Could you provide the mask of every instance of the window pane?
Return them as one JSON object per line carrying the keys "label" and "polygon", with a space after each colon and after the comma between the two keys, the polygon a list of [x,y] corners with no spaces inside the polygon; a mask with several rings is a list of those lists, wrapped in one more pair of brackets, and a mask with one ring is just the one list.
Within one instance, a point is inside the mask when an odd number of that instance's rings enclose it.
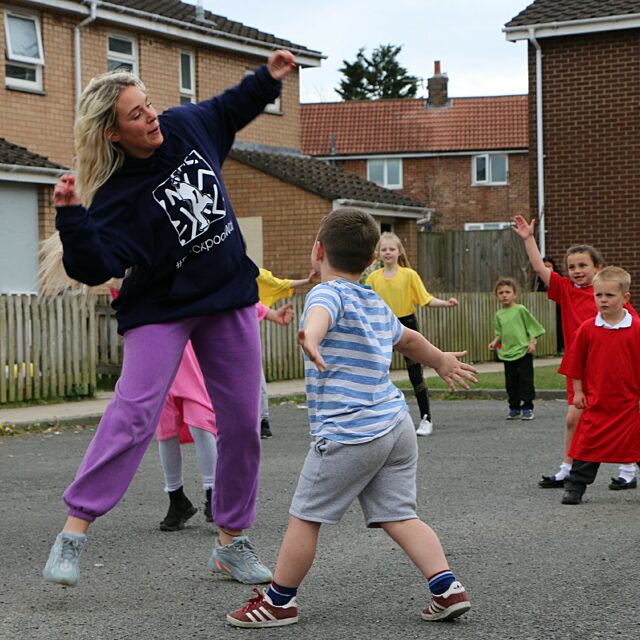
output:
{"label": "window pane", "polygon": [[387,160],[387,184],[393,186],[400,185],[400,172],[401,162],[398,158],[393,160]]}
{"label": "window pane", "polygon": [[475,156],[475,182],[485,182],[487,179],[487,175],[486,156]]}
{"label": "window pane", "polygon": [[108,60],[108,70],[111,71],[117,70],[133,72],[133,66],[131,63],[115,60]]}
{"label": "window pane", "polygon": [[368,160],[368,180],[377,183],[375,184],[384,185],[384,160]]}
{"label": "window pane", "polygon": [[25,66],[27,65],[6,64],[6,77],[23,80],[31,82],[36,82],[36,71],[35,67]]}
{"label": "window pane", "polygon": [[491,182],[506,182],[506,175],[507,155],[490,155],[491,161]]}
{"label": "window pane", "polygon": [[182,105],[193,102],[192,101],[191,96],[181,95],[180,98],[180,105]]}
{"label": "window pane", "polygon": [[108,43],[109,51],[116,53],[124,54],[129,56],[133,56],[133,44],[131,40],[126,40],[111,36],[109,36]]}
{"label": "window pane", "polygon": [[180,56],[181,72],[181,88],[192,91],[193,87],[191,75],[191,56],[187,54],[182,53]]}
{"label": "window pane", "polygon": [[11,15],[7,16],[10,33],[12,53],[16,55],[33,58],[40,58],[36,26],[33,20]]}

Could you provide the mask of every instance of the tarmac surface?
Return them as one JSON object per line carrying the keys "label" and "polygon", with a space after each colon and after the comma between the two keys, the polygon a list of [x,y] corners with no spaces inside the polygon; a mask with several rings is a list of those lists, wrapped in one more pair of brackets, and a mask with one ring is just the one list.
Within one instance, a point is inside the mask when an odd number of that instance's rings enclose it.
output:
{"label": "tarmac surface", "polygon": [[[579,639],[634,637],[640,630],[638,599],[639,577],[640,493],[636,491],[609,492],[607,484],[616,467],[605,464],[581,506],[561,506],[561,491],[538,489],[539,474],[553,471],[560,460],[565,403],[558,400],[537,401],[535,421],[505,421],[506,402],[491,400],[433,401],[434,434],[418,439],[420,454],[418,477],[419,513],[439,534],[452,567],[471,595],[473,607],[469,614],[451,623],[427,623],[418,615],[429,599],[425,580],[395,544],[380,530],[366,530],[356,503],[339,526],[322,528],[316,563],[299,592],[300,624],[276,629],[238,630],[226,625],[225,613],[243,604],[252,595],[251,587],[209,573],[206,564],[213,542],[213,528],[199,512],[182,532],[161,532],[158,527],[167,507],[155,444],[147,454],[134,481],[122,502],[94,525],[81,560],[81,583],[74,590],[43,582],[41,574],[51,543],[64,521],[65,509],[60,497],[75,471],[95,429],[89,427],[0,438],[0,528],[3,552],[0,567],[0,639],[223,639],[244,637],[313,639],[432,638],[440,640]],[[263,441],[262,479],[256,524],[249,533],[263,561],[273,568],[287,519],[288,507],[308,445],[306,411],[301,404],[289,403],[271,408],[274,439]],[[203,500],[192,447],[183,448],[186,493],[196,502]]]}

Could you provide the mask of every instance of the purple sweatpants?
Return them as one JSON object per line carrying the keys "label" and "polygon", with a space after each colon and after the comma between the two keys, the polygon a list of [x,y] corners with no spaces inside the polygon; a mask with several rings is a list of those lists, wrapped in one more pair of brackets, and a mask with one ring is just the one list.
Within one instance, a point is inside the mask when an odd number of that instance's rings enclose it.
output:
{"label": "purple sweatpants", "polygon": [[256,308],[251,307],[168,323],[147,325],[128,330],[124,335],[124,363],[114,396],[109,404],[73,481],[63,495],[71,515],[91,522],[115,506],[129,487],[155,431],[169,389],[177,371],[185,345],[191,339],[215,411],[218,431],[218,448],[213,511],[218,525],[230,529],[244,529],[250,527],[255,518],[261,448],[259,432],[259,411],[261,352]]}

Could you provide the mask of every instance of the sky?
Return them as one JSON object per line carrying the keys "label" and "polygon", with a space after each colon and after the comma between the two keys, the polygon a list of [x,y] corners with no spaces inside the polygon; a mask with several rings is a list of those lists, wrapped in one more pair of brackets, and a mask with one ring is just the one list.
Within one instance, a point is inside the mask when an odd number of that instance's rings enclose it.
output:
{"label": "sky", "polygon": [[[433,75],[434,61],[440,59],[442,71],[449,76],[449,97],[459,97],[522,94],[527,93],[527,44],[523,41],[507,42],[502,31],[504,24],[530,4],[532,0],[491,0],[487,3],[470,0],[318,0],[314,2],[249,0],[203,0],[204,9],[327,55],[320,67],[301,70],[301,102],[324,102],[341,100],[334,91],[343,75],[338,71],[344,60],[353,61],[359,48],[364,47],[366,55],[382,44],[403,45],[397,60],[409,73],[424,80]],[[424,97],[425,91],[421,89],[418,95]],[[195,5],[197,0],[186,0]]]}

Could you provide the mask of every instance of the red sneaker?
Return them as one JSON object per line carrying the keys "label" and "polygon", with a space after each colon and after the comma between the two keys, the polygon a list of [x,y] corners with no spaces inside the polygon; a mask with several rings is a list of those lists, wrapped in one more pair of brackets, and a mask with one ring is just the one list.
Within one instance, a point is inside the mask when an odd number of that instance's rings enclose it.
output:
{"label": "red sneaker", "polygon": [[422,612],[421,616],[424,620],[433,621],[441,621],[450,620],[465,614],[471,607],[468,595],[466,591],[460,582],[454,581],[447,591],[440,595],[434,595],[430,604]]}
{"label": "red sneaker", "polygon": [[288,625],[298,622],[298,608],[294,597],[287,605],[281,606],[275,606],[264,592],[254,589],[256,597],[250,599],[245,606],[227,615],[227,622],[232,625],[238,627],[271,627]]}

